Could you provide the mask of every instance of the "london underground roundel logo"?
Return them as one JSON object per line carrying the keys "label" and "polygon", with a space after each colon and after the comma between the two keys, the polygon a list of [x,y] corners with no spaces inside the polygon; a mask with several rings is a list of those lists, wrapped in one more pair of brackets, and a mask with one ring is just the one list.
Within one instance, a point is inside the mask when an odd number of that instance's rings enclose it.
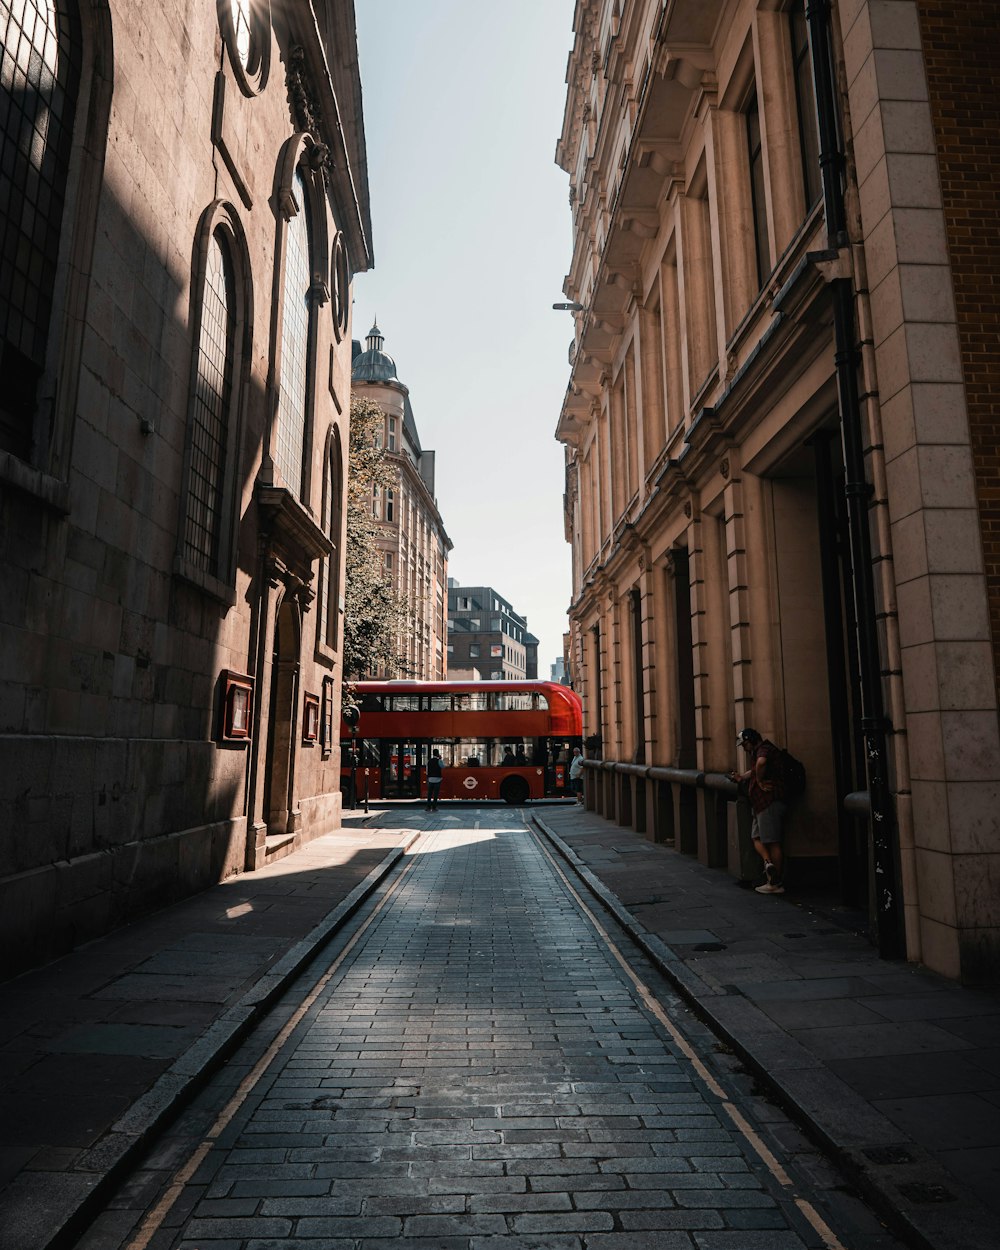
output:
{"label": "london underground roundel logo", "polygon": [[471,776],[467,776],[463,782],[465,788],[471,791],[477,787],[477,779]]}

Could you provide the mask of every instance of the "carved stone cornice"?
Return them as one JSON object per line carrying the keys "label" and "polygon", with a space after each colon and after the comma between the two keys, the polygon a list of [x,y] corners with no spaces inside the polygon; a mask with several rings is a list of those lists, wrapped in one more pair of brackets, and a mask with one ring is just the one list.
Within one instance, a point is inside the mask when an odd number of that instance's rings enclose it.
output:
{"label": "carved stone cornice", "polygon": [[277,557],[305,583],[312,578],[312,561],[332,553],[334,545],[303,506],[287,488],[257,482],[256,495],[260,518],[260,536],[268,555]]}
{"label": "carved stone cornice", "polygon": [[329,184],[332,161],[329,147],[325,140],[325,124],[323,114],[310,76],[305,49],[299,44],[290,50],[286,72],[286,85],[293,124],[298,131],[309,133],[316,142],[309,152],[309,166],[315,173],[321,173],[325,183]]}

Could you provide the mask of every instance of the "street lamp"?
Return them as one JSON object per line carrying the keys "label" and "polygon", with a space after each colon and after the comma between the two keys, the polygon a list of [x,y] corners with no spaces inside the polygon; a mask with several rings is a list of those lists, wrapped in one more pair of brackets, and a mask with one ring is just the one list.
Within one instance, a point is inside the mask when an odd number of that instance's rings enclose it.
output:
{"label": "street lamp", "polygon": [[584,311],[584,307],[581,303],[574,301],[568,302],[559,302],[552,305],[553,310],[579,312]]}

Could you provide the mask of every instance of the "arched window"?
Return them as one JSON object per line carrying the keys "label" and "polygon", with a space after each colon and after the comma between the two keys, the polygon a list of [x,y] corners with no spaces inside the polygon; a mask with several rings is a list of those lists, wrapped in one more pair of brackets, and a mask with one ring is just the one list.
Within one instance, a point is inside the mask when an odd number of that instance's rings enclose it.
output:
{"label": "arched window", "polygon": [[0,136],[1,197],[0,202],[0,449],[26,460],[40,458],[41,443],[47,445],[51,430],[40,408],[42,378],[46,368],[81,60],[81,35],[77,7],[69,0],[24,0],[0,6],[0,97],[3,118]]}
{"label": "arched window", "polygon": [[233,602],[241,403],[245,369],[249,360],[250,310],[252,306],[245,240],[237,213],[231,206],[217,200],[203,214],[196,240],[192,291],[191,321],[194,336],[185,458],[184,483],[175,572],[228,602]]}
{"label": "arched window", "polygon": [[220,26],[236,81],[244,95],[251,96],[262,92],[268,77],[271,35],[268,0],[218,0],[218,13]]}
{"label": "arched window", "polygon": [[197,567],[215,576],[220,576],[219,560],[224,524],[223,507],[235,349],[235,291],[232,264],[220,231],[215,231],[210,239],[203,292],[195,384],[191,420],[187,507],[184,541],[184,558]]}
{"label": "arched window", "polygon": [[298,499],[302,494],[309,374],[311,294],[311,235],[308,210],[308,194],[301,169],[297,167],[293,181],[296,211],[287,220],[283,294],[280,386],[275,447],[275,462],[285,485]]}

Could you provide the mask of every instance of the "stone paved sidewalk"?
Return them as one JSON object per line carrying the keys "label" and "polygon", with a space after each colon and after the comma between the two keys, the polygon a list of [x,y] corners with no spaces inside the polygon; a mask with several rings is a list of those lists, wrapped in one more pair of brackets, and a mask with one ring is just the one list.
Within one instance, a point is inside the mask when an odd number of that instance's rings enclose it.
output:
{"label": "stone paved sidewalk", "polygon": [[918,1243],[940,1250],[998,1250],[1000,1236],[1000,995],[965,989],[916,966],[882,961],[866,938],[795,899],[794,892],[772,898],[736,888],[732,878],[580,808],[537,812],[535,822],[584,873],[590,886],[622,919],[691,1005],[730,1042],[751,1072],[827,1146],[883,1212],[892,1211]]}
{"label": "stone paved sidewalk", "polygon": [[323,837],[258,872],[236,877],[89,944],[55,962],[0,985],[0,1246],[5,1250],[42,1250],[77,1223],[96,1192],[124,1169],[150,1135],[233,1046],[308,959],[373,888],[418,833],[406,820],[383,819],[377,828],[359,814],[349,816],[342,831]]}

